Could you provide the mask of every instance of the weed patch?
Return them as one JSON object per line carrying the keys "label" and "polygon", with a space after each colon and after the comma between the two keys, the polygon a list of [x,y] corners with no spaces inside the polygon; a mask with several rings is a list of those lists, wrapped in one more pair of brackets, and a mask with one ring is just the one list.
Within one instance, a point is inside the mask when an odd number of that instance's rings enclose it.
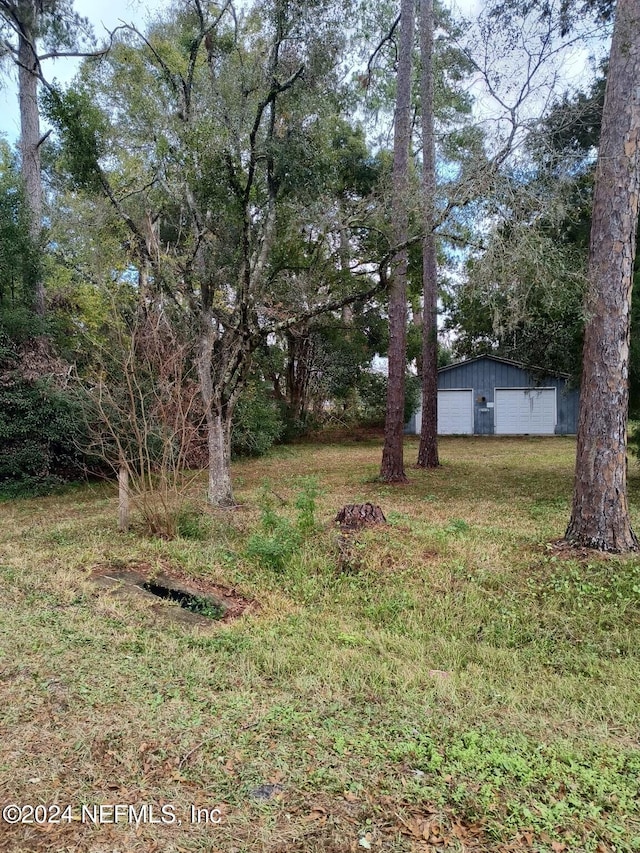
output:
{"label": "weed patch", "polygon": [[260,522],[261,530],[249,536],[244,554],[247,558],[255,560],[263,567],[276,572],[282,572],[295,553],[300,549],[303,543],[316,529],[316,499],[319,493],[318,485],[315,478],[302,478],[301,489],[294,502],[297,515],[294,520],[276,512],[272,493],[267,484],[263,488],[260,501],[261,515]]}

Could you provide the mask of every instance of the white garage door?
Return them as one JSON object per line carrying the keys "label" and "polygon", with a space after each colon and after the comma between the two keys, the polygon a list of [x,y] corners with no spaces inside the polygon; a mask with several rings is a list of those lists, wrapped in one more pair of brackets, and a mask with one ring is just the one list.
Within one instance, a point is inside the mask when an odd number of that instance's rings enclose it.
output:
{"label": "white garage door", "polygon": [[525,389],[495,389],[495,434],[512,435],[525,434],[554,435],[556,420],[556,388],[527,388]]}
{"label": "white garage door", "polygon": [[473,434],[473,390],[450,390],[438,391],[438,434],[444,435],[449,434]]}

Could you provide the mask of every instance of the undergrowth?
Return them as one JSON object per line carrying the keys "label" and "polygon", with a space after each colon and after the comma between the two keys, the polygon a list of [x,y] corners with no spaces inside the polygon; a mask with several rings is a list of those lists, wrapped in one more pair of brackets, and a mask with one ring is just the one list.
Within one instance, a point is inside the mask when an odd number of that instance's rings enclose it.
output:
{"label": "undergrowth", "polygon": [[264,485],[261,492],[259,504],[261,512],[260,519],[260,529],[252,534],[248,539],[244,553],[247,558],[257,561],[262,567],[279,572],[284,570],[288,562],[304,543],[316,530],[316,499],[320,493],[317,480],[314,476],[300,479],[300,490],[294,501],[296,515],[295,520],[275,510],[274,495],[268,483]]}

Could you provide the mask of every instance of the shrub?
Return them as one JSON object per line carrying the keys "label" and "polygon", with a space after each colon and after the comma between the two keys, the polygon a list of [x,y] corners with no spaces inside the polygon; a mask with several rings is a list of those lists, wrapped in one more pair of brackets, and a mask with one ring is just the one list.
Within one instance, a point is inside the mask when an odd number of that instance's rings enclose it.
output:
{"label": "shrub", "polygon": [[51,491],[53,486],[80,478],[86,472],[85,459],[79,447],[87,442],[83,435],[83,419],[79,402],[43,381],[30,382],[19,378],[10,378],[0,384],[0,494],[11,497],[22,494],[44,494]]}
{"label": "shrub", "polygon": [[240,396],[234,412],[231,438],[232,452],[233,457],[248,456],[260,456],[265,454],[282,435],[284,430],[284,424],[277,406],[274,400],[269,398],[266,388],[258,382],[253,382],[246,387]]}
{"label": "shrub", "polygon": [[[378,373],[369,372],[362,374],[358,387],[358,393],[360,401],[359,408],[359,415],[362,422],[367,425],[380,426],[384,424],[386,411],[386,401],[388,380],[386,376]],[[405,379],[405,407],[404,418],[406,423],[419,406],[421,389],[418,377],[408,373]]]}
{"label": "shrub", "polygon": [[315,517],[316,505],[315,500],[319,493],[317,482],[312,476],[301,480],[301,490],[295,501],[297,516],[295,521],[277,514],[274,510],[270,493],[267,486],[264,487],[261,502],[261,531],[250,536],[245,551],[246,556],[256,560],[265,568],[280,572],[284,570],[291,557],[298,551],[303,543],[316,529],[316,521]]}
{"label": "shrub", "polygon": [[119,528],[128,529],[129,507],[138,511],[148,533],[171,539],[182,529],[189,535],[200,535],[189,517],[188,498],[197,474],[190,472],[189,463],[197,451],[204,417],[201,406],[193,355],[193,345],[185,329],[162,306],[148,304],[131,318],[114,304],[109,346],[97,346],[94,366],[84,379],[78,380],[78,392],[89,400],[85,420],[91,451],[114,473],[119,474]]}

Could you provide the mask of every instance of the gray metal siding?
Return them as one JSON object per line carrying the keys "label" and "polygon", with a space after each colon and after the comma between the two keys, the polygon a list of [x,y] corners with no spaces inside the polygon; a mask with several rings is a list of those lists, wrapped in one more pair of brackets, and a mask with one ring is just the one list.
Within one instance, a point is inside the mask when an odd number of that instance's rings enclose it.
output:
{"label": "gray metal siding", "polygon": [[505,364],[487,357],[443,369],[439,374],[437,387],[441,390],[450,390],[462,388],[473,388],[474,406],[474,433],[480,435],[490,435],[494,433],[494,409],[487,407],[486,403],[495,403],[495,388],[556,387],[557,417],[556,434],[566,435],[577,433],[578,389],[568,387],[566,379],[556,376],[538,376],[516,365]]}

